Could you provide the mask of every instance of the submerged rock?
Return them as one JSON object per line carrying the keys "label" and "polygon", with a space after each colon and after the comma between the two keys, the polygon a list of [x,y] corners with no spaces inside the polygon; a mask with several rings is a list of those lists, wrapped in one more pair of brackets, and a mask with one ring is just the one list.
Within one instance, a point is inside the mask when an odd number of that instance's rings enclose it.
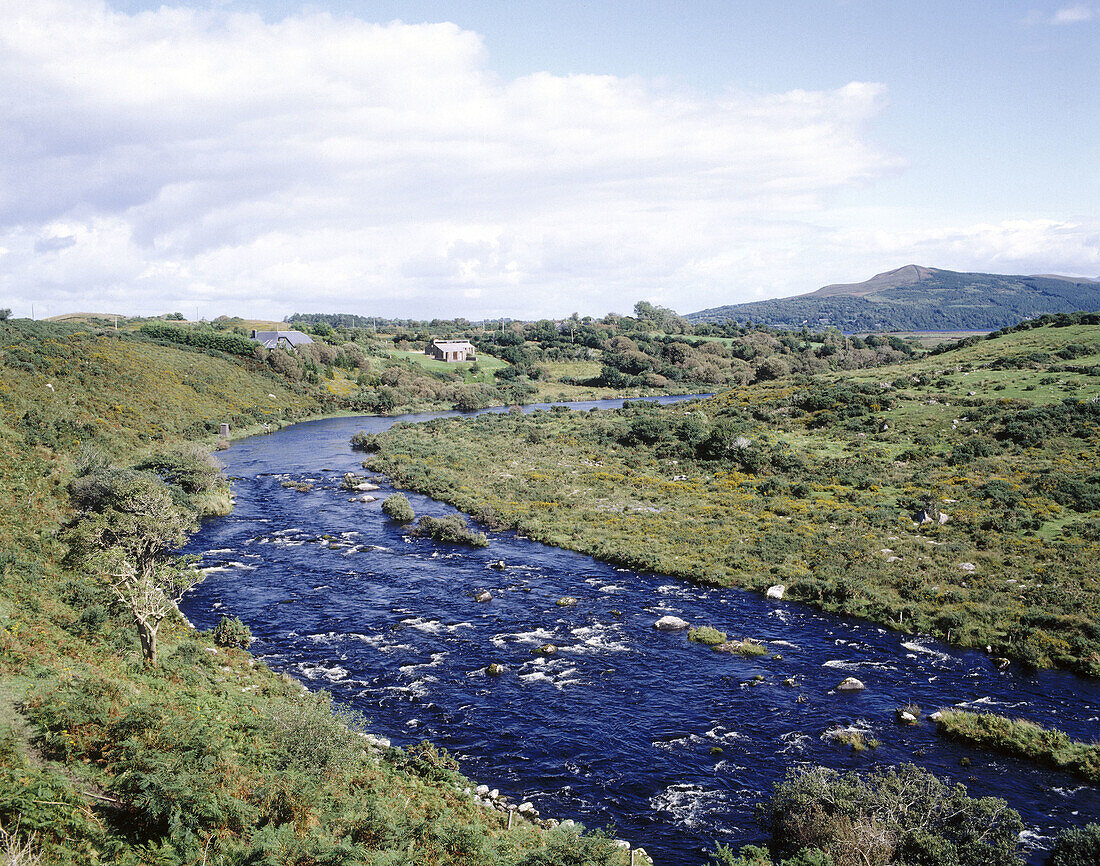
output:
{"label": "submerged rock", "polygon": [[506,563],[502,560],[498,560],[490,563],[490,568],[497,570],[504,570],[506,567]]}
{"label": "submerged rock", "polygon": [[837,691],[858,691],[866,689],[864,683],[855,677],[846,677],[836,688]]}
{"label": "submerged rock", "polygon": [[657,620],[654,624],[654,627],[659,630],[666,631],[681,630],[689,628],[689,623],[681,618],[669,615],[666,615]]}
{"label": "submerged rock", "polygon": [[558,647],[551,643],[547,643],[540,646],[534,650],[535,653],[541,655],[552,655],[558,653]]}

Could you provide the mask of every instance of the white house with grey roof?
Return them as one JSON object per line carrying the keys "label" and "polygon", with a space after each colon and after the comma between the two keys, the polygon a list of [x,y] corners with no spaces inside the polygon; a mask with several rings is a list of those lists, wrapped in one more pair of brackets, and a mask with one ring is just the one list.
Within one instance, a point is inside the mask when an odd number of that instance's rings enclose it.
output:
{"label": "white house with grey roof", "polygon": [[313,344],[312,338],[297,330],[277,331],[263,331],[253,330],[251,338],[259,342],[267,349],[282,348],[296,349],[299,345]]}
{"label": "white house with grey roof", "polygon": [[470,342],[463,340],[436,340],[432,341],[425,353],[437,360],[448,362],[460,362],[474,359],[476,355],[475,347]]}

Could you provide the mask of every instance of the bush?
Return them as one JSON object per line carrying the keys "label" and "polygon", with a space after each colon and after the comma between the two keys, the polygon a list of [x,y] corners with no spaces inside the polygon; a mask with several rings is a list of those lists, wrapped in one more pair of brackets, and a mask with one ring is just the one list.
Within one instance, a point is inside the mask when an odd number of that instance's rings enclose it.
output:
{"label": "bush", "polygon": [[382,505],[382,511],[393,520],[400,523],[411,523],[415,518],[415,512],[405,496],[397,492],[386,498]]}
{"label": "bush", "polygon": [[324,691],[317,693],[306,693],[285,701],[278,701],[267,710],[267,719],[271,738],[279,751],[284,766],[314,775],[345,774],[357,766],[364,750],[364,741],[359,735],[365,732],[365,721],[358,713],[343,707],[332,708],[330,696]]}
{"label": "bush", "polygon": [[154,472],[167,482],[178,486],[186,493],[191,494],[208,492],[214,487],[222,476],[221,469],[209,452],[199,446],[186,445],[154,454],[135,468]]}
{"label": "bush", "polygon": [[482,548],[488,546],[488,541],[484,533],[475,532],[468,527],[464,518],[458,514],[443,518],[434,518],[426,515],[420,518],[415,529],[412,534],[422,537],[428,537],[442,543],[462,544]]}
{"label": "bush", "polygon": [[866,775],[844,774],[822,767],[792,770],[777,787],[771,800],[761,808],[761,819],[771,833],[773,850],[782,855],[792,855],[805,848],[820,848],[840,866],[872,863],[923,864],[929,863],[978,864],[982,866],[1019,866],[1019,833],[1024,829],[1019,814],[999,798],[970,798],[961,784],[948,785],[924,769],[909,764],[895,768],[880,769]]}
{"label": "bush", "polygon": [[1046,862],[1046,866],[1094,866],[1100,862],[1100,823],[1088,823],[1082,827],[1070,828],[1059,834],[1050,856]]}
{"label": "bush", "polygon": [[380,443],[377,434],[369,433],[365,431],[359,431],[352,436],[351,441],[351,446],[353,450],[369,453],[373,453],[380,450]]}
{"label": "bush", "polygon": [[244,649],[248,649],[252,642],[252,637],[249,627],[237,617],[229,617],[222,615],[213,631],[213,638],[216,645],[223,647],[238,647]]}

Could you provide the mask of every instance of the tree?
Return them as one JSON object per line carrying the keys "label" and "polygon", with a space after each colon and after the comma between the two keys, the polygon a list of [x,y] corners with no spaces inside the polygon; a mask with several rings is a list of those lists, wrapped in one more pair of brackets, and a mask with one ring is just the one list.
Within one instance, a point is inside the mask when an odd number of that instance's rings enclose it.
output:
{"label": "tree", "polygon": [[161,623],[175,608],[183,594],[199,577],[185,558],[147,562],[139,567],[124,556],[118,548],[112,548],[104,559],[104,572],[111,579],[111,588],[119,599],[129,608],[135,617],[145,663],[152,668],[158,665],[158,634]]}
{"label": "tree", "polygon": [[0,321],[5,321],[10,318],[12,312],[10,308],[4,308],[0,310]]}
{"label": "tree", "polygon": [[86,512],[65,535],[72,553],[90,563],[109,583],[116,596],[130,609],[136,621],[145,662],[152,667],[157,666],[157,638],[160,625],[171,612],[182,595],[199,577],[191,567],[192,557],[174,557],[171,552],[180,547],[195,527],[195,514],[176,504],[167,485],[155,477],[136,472],[117,472],[97,495],[93,511]]}

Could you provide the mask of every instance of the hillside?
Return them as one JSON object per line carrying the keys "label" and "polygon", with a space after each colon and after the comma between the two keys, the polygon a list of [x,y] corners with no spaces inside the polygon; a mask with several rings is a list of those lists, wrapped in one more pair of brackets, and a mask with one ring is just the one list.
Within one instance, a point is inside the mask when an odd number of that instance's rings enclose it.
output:
{"label": "hillside", "polygon": [[[212,632],[197,632],[166,602],[198,577],[186,561],[172,555],[202,515],[228,510],[228,486],[206,452],[220,423],[273,426],[334,407],[326,379],[311,385],[296,367],[278,370],[261,357],[158,342],[145,334],[18,320],[0,323],[0,673],[0,862],[33,864],[318,864],[322,863],[555,864],[622,864],[627,856],[606,838],[516,821],[474,800],[453,759],[426,743],[399,750],[370,735],[362,718],[251,658],[247,626],[227,618]],[[162,611],[150,649],[148,625]]]}
{"label": "hillside", "polygon": [[967,330],[995,330],[1038,315],[1100,309],[1100,280],[1051,275],[1026,276],[960,272],[910,265],[876,275],[861,283],[827,285],[809,294],[712,308],[685,316],[690,322],[746,321],[786,329],[834,327],[846,332],[915,330],[922,331]]}

